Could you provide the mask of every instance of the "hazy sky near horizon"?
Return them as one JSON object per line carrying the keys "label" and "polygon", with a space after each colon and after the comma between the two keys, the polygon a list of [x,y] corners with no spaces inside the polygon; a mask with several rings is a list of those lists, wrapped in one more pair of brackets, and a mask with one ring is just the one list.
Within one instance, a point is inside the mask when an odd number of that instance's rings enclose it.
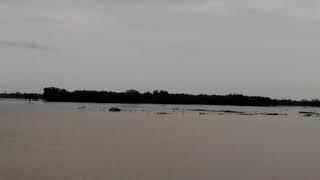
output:
{"label": "hazy sky near horizon", "polygon": [[163,89],[173,92],[221,94],[235,93],[290,98],[320,98],[319,62],[320,52],[320,2],[315,0],[148,0],[0,0],[0,91],[36,91],[41,92],[43,87],[54,86],[70,89],[102,89],[118,91],[133,89],[144,91]]}

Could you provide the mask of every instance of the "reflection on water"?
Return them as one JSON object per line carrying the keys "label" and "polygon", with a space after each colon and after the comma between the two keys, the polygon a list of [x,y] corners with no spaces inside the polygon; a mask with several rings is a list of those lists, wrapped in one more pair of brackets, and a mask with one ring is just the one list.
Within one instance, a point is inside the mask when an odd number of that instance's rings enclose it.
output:
{"label": "reflection on water", "polygon": [[[0,179],[9,180],[77,180],[81,179],[154,180],[210,180],[214,179],[225,180],[246,180],[250,179],[269,180],[286,180],[317,179],[320,175],[320,143],[319,139],[320,135],[320,110],[316,108],[290,107],[255,107],[209,106],[157,105],[97,104],[57,103],[43,103],[27,104],[23,101],[9,100],[0,100]],[[122,112],[108,112],[111,107],[121,108]]]}

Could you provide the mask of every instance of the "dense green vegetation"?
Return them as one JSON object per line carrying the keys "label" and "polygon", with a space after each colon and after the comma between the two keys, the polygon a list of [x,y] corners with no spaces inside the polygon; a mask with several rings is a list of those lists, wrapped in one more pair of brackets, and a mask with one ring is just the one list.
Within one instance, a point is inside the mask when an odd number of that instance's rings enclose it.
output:
{"label": "dense green vegetation", "polygon": [[31,100],[35,100],[42,99],[48,102],[84,102],[107,103],[125,103],[168,104],[192,104],[215,105],[227,105],[250,106],[309,106],[320,107],[320,100],[316,99],[312,100],[303,100],[299,101],[287,99],[272,99],[268,97],[252,96],[247,96],[238,94],[222,95],[208,95],[200,94],[202,95],[179,94],[171,94],[166,91],[158,90],[151,92],[147,92],[141,93],[135,90],[129,90],[125,92],[97,91],[80,90],[74,91],[66,91],[68,90],[52,87],[45,88],[43,94],[29,93],[4,93],[0,94],[0,98],[17,98]]}

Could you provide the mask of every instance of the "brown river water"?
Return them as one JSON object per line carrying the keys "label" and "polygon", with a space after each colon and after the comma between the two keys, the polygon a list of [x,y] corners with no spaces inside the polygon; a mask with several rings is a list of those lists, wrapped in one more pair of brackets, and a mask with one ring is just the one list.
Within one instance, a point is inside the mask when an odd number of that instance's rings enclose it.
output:
{"label": "brown river water", "polygon": [[[7,180],[214,180],[314,180],[320,178],[320,117],[318,108],[290,107],[247,107],[225,106],[141,105],[111,104],[59,103],[45,103],[41,102],[30,104],[17,100],[0,100],[0,180]],[[109,107],[120,107],[123,112],[108,112]],[[314,112],[310,116],[300,113],[302,111]]]}

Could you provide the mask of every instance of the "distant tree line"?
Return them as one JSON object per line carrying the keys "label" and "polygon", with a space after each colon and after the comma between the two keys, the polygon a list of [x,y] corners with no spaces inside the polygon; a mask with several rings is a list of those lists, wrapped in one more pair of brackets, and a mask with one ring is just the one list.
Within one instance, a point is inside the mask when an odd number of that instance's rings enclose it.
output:
{"label": "distant tree line", "polygon": [[18,92],[14,93],[0,93],[0,98],[5,98],[20,99],[24,99],[38,101],[36,100],[42,99],[42,94],[34,93],[23,93]]}
{"label": "distant tree line", "polygon": [[84,102],[107,103],[119,103],[162,104],[192,104],[215,105],[227,105],[250,106],[313,106],[320,107],[320,101],[316,99],[314,100],[303,100],[299,101],[287,99],[272,99],[268,97],[252,96],[247,96],[238,94],[222,95],[208,95],[200,94],[202,95],[179,94],[171,94],[166,91],[162,90],[158,90],[151,92],[147,92],[141,93],[135,90],[129,90],[125,92],[98,91],[78,90],[72,92],[67,90],[54,87],[48,87],[50,88],[45,88],[42,97],[44,101],[51,102]]}
{"label": "distant tree line", "polygon": [[307,106],[320,107],[320,100],[316,99],[310,100],[299,100],[301,101],[286,99],[272,99],[268,97],[254,96],[247,96],[239,94],[219,95],[208,95],[202,94],[198,95],[182,94],[172,94],[162,90],[156,90],[152,92],[147,92],[141,93],[136,90],[129,90],[125,92],[99,91],[78,90],[74,91],[68,91],[64,89],[53,87],[44,88],[43,94],[31,93],[0,93],[0,98],[12,98],[25,99],[29,101],[42,99],[43,101],[50,102],[83,102],[106,103],[126,103],[149,104],[173,104],[218,105],[226,105],[249,106]]}

